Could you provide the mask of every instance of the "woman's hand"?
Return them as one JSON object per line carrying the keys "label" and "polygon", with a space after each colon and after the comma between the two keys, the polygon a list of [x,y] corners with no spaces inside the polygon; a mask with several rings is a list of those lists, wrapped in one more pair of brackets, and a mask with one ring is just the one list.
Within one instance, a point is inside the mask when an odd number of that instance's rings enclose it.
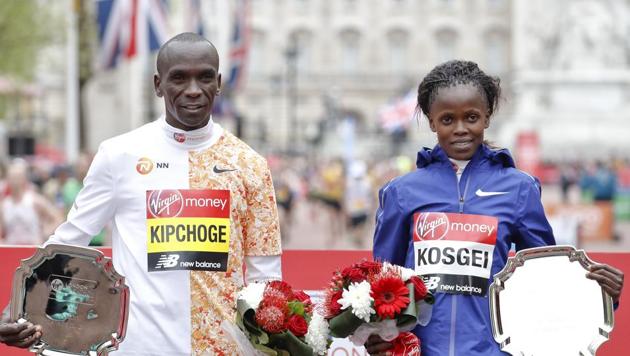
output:
{"label": "woman's hand", "polygon": [[369,355],[374,356],[386,356],[392,354],[388,351],[394,346],[389,342],[385,341],[377,335],[371,335],[368,339],[364,345]]}
{"label": "woman's hand", "polygon": [[621,271],[607,264],[594,264],[589,267],[589,271],[586,276],[590,279],[597,281],[602,288],[612,297],[614,303],[618,303],[622,291],[624,279],[624,273]]}
{"label": "woman's hand", "polygon": [[42,335],[42,327],[28,322],[22,323],[13,323],[6,319],[2,319],[0,322],[0,342],[9,346],[13,346],[23,348],[28,348],[39,340]]}

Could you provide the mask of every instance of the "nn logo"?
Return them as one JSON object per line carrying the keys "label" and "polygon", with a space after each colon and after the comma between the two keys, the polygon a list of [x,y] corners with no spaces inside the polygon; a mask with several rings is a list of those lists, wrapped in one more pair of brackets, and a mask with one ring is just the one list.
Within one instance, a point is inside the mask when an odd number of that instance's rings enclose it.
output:
{"label": "nn logo", "polygon": [[159,259],[156,264],[155,269],[160,269],[165,268],[163,269],[172,268],[176,266],[177,266],[180,255],[176,254],[170,254],[166,255],[160,255]]}
{"label": "nn logo", "polygon": [[154,163],[150,158],[142,157],[138,159],[136,166],[136,171],[142,175],[146,175],[152,172],[154,168],[160,169],[169,168],[169,162],[158,162]]}
{"label": "nn logo", "polygon": [[150,173],[153,170],[154,164],[152,160],[146,157],[141,157],[138,161],[136,165],[136,171],[142,175],[146,175]]}

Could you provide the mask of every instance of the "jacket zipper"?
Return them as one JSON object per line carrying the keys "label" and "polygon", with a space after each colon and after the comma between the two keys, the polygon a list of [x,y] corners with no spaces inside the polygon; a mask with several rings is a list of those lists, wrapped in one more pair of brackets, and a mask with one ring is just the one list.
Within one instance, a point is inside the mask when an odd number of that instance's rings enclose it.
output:
{"label": "jacket zipper", "polygon": [[[455,356],[455,338],[456,324],[457,302],[457,295],[452,295],[451,318],[450,328],[449,349],[449,356]],[[465,197],[467,193],[469,185],[470,177],[466,177],[466,181],[463,195],[461,194],[459,182],[460,182],[457,178],[457,173],[455,172],[456,183],[458,196],[459,208],[459,213],[462,214],[464,210]],[[463,172],[462,175],[463,178]]]}

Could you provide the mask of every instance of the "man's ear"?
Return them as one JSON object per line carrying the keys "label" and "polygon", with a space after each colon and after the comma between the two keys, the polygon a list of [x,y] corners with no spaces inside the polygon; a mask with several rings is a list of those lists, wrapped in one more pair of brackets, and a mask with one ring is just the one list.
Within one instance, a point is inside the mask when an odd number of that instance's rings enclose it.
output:
{"label": "man's ear", "polygon": [[154,88],[155,92],[158,97],[162,97],[163,95],[161,88],[160,89],[161,80],[159,76],[159,74],[154,74]]}

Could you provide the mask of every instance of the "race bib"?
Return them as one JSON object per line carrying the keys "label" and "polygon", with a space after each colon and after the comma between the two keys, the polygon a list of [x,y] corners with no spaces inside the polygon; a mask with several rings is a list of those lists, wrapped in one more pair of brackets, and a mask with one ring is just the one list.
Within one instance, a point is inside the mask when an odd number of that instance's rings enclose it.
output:
{"label": "race bib", "polygon": [[491,272],[493,253],[496,243],[498,221],[496,217],[489,216],[449,213],[419,212],[414,214],[413,234],[414,242],[415,271],[423,277],[428,289],[435,293],[446,293],[485,296],[488,288],[488,282]]}
{"label": "race bib", "polygon": [[147,235],[148,267],[149,272],[175,270],[227,271],[227,266],[230,236],[230,190],[199,190],[181,189],[179,190],[150,190],[146,191]]}

